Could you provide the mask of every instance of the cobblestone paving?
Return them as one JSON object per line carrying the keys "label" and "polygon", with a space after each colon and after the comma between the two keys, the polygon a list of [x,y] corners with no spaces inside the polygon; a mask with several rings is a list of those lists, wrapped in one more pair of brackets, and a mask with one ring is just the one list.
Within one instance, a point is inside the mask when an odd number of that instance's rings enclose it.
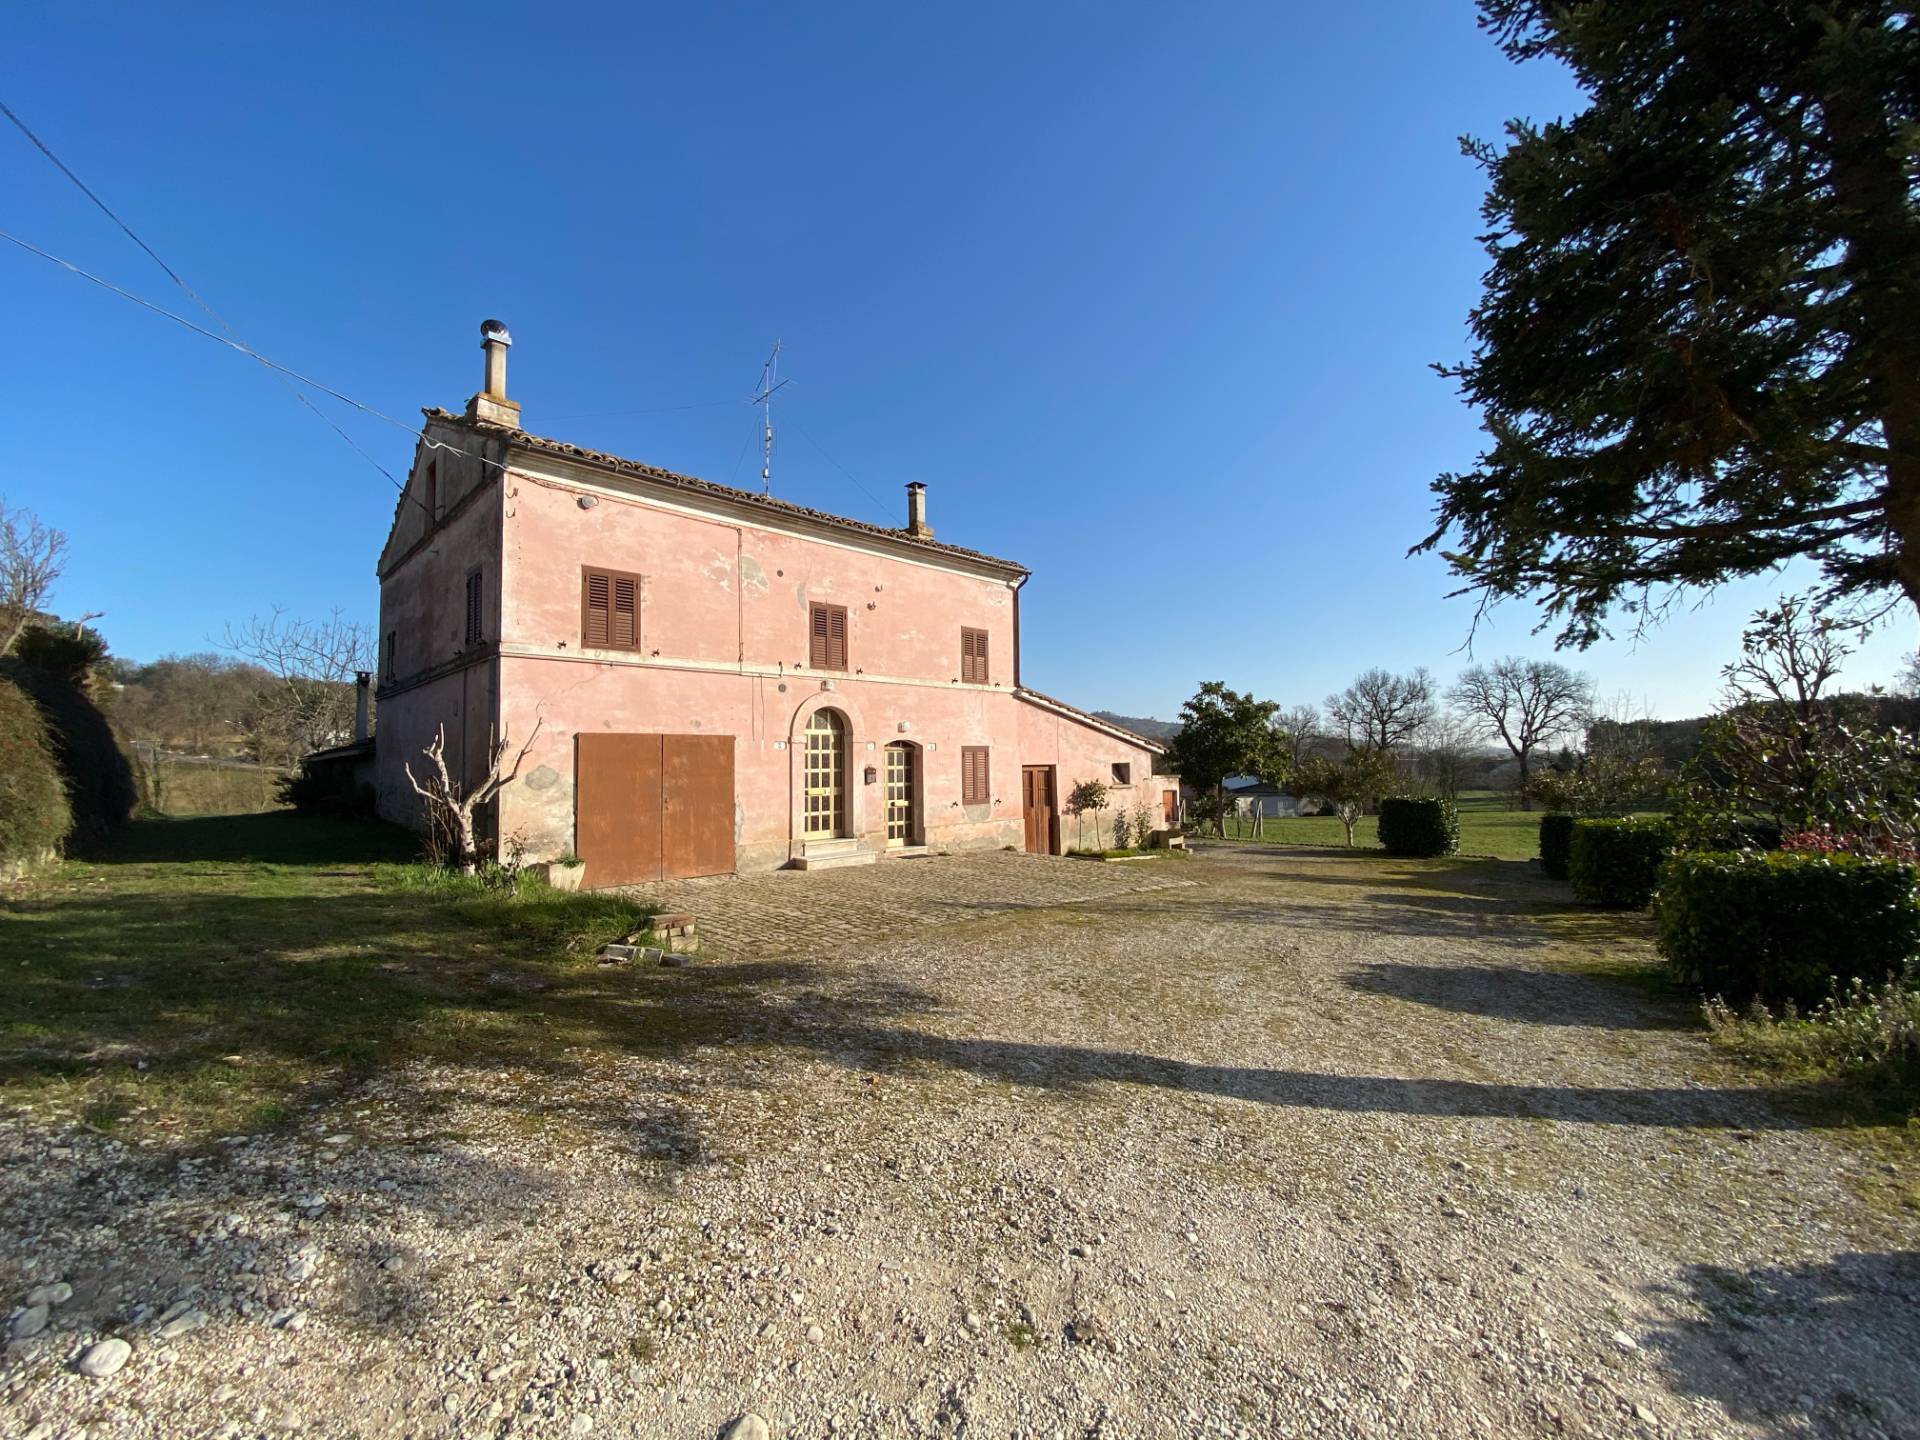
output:
{"label": "cobblestone paving", "polygon": [[635,891],[668,910],[694,914],[704,954],[721,959],[831,950],[910,930],[1010,910],[1053,907],[1193,884],[1181,872],[1187,862],[1171,858],[1127,863],[1108,863],[998,851],[884,860],[871,865],[812,871],[780,871],[669,882]]}

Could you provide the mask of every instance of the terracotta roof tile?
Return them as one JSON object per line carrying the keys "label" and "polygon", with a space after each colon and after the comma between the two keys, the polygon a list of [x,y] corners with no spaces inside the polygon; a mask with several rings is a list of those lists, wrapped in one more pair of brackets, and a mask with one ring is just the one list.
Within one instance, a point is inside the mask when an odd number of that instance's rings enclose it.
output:
{"label": "terracotta roof tile", "polygon": [[526,450],[601,466],[680,490],[706,495],[787,517],[805,519],[861,533],[879,536],[914,548],[966,558],[1018,574],[1029,574],[1026,566],[961,546],[913,537],[903,529],[880,526],[804,506],[748,490],[680,474],[665,469],[512,428],[475,422],[437,407],[428,407],[422,412],[431,420],[458,425],[481,433],[503,436],[509,444]]}

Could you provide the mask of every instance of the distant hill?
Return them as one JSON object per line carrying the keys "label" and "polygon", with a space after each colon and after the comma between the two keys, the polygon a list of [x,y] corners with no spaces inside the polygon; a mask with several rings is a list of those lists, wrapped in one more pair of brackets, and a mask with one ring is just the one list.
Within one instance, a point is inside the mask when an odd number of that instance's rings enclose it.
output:
{"label": "distant hill", "polygon": [[1180,723],[1145,717],[1129,716],[1102,710],[1091,711],[1096,717],[1152,740],[1166,741],[1178,734],[1181,728]]}

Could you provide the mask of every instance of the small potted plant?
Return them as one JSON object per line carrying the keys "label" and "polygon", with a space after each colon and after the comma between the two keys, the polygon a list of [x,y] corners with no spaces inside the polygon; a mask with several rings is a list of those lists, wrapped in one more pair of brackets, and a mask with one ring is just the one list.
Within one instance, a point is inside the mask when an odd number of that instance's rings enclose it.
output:
{"label": "small potted plant", "polygon": [[555,890],[576,891],[580,889],[584,876],[584,860],[570,852],[548,862],[546,869],[547,884]]}

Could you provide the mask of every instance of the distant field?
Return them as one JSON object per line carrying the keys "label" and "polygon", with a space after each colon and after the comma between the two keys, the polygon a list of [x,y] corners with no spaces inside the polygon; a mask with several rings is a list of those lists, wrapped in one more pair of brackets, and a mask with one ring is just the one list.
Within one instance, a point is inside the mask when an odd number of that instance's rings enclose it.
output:
{"label": "distant field", "polygon": [[282,808],[275,790],[283,772],[275,768],[238,762],[203,761],[164,756],[155,765],[137,764],[143,800],[156,812],[177,817],[248,814]]}
{"label": "distant field", "polygon": [[[1540,810],[1528,812],[1507,808],[1507,797],[1497,792],[1481,791],[1463,793],[1456,799],[1461,823],[1461,853],[1513,860],[1529,860],[1537,857]],[[1344,828],[1338,819],[1330,816],[1264,820],[1259,843],[1337,847],[1345,844]],[[1377,847],[1377,818],[1368,815],[1355,824],[1355,847]],[[1229,840],[1252,840],[1252,822],[1230,820],[1227,827]]]}

